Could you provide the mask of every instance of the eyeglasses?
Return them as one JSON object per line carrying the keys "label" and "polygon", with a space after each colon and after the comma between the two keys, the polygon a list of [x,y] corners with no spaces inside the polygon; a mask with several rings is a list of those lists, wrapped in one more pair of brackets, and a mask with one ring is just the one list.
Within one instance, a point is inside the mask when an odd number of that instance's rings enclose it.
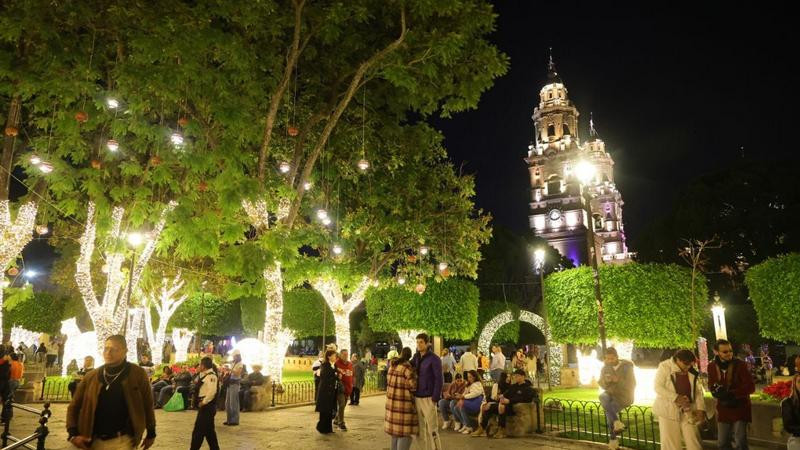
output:
{"label": "eyeglasses", "polygon": [[723,351],[721,350],[717,352],[723,354],[728,354],[732,353],[732,350],[727,350]]}

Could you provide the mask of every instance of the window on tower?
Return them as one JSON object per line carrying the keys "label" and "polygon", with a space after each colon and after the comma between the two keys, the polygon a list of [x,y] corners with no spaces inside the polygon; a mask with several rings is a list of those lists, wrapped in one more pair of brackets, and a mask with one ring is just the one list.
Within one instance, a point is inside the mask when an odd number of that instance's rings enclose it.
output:
{"label": "window on tower", "polygon": [[551,125],[548,125],[547,130],[548,137],[551,137],[555,136],[556,132],[555,131],[555,127],[553,124],[549,124]]}
{"label": "window on tower", "polygon": [[571,135],[569,127],[567,124],[563,124],[562,127],[562,131],[564,135]]}

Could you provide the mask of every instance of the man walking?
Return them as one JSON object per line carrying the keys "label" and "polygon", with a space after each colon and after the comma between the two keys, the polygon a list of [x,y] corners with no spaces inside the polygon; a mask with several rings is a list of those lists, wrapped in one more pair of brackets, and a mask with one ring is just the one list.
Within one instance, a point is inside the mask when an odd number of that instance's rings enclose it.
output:
{"label": "man walking", "polygon": [[752,421],[750,396],[755,390],[754,382],[745,362],[734,357],[732,344],[724,339],[718,339],[714,345],[715,358],[708,366],[708,384],[713,396],[716,400],[716,405],[718,428],[718,448],[728,450],[734,447],[733,440],[738,450],[748,450],[747,431],[747,425]]}
{"label": "man walking", "polygon": [[220,450],[215,429],[214,418],[216,414],[216,407],[218,388],[218,378],[214,368],[212,359],[209,357],[202,357],[200,364],[200,371],[196,387],[198,411],[192,434],[192,438],[190,450],[199,450],[204,440],[207,440],[210,450]]}
{"label": "man walking", "polygon": [[619,359],[616,348],[610,347],[605,350],[605,364],[601,371],[599,384],[604,390],[599,399],[604,409],[609,433],[609,448],[619,448],[618,436],[625,428],[624,424],[619,420],[619,412],[633,403],[636,383],[633,362]]}
{"label": "man walking", "polygon": [[364,386],[367,367],[364,361],[360,360],[356,354],[353,354],[352,359],[354,378],[353,388],[350,397],[350,405],[359,405],[360,399],[360,393]]}
{"label": "man walking", "polygon": [[125,337],[121,335],[113,335],[105,340],[103,355],[105,364],[97,369],[87,373],[82,382],[78,384],[75,394],[67,410],[66,424],[70,443],[80,449],[105,450],[133,450],[140,446],[146,450],[153,445],[155,437],[155,420],[152,395],[147,375],[143,369],[126,361],[127,350]]}
{"label": "man walking", "polygon": [[501,373],[505,370],[505,366],[506,360],[501,348],[499,345],[493,345],[492,348],[492,354],[490,366],[490,373],[492,380],[496,383],[498,383],[500,378]]}
{"label": "man walking", "polygon": [[461,371],[463,375],[464,379],[467,379],[467,373],[470,371],[477,371],[478,367],[478,361],[477,356],[472,353],[473,348],[471,345],[467,350],[461,357],[459,361],[461,365]]}
{"label": "man walking", "polygon": [[348,355],[348,350],[342,349],[334,366],[340,375],[340,379],[342,387],[337,393],[337,414],[334,420],[334,424],[339,426],[340,430],[347,431],[344,415],[347,403],[353,388],[354,375],[352,362],[350,362]]}
{"label": "man walking", "polygon": [[414,400],[418,416],[420,447],[424,450],[441,450],[442,446],[438,432],[438,425],[436,405],[441,397],[443,380],[441,359],[432,350],[429,336],[423,332],[416,336],[417,350],[411,362],[418,376],[417,388]]}

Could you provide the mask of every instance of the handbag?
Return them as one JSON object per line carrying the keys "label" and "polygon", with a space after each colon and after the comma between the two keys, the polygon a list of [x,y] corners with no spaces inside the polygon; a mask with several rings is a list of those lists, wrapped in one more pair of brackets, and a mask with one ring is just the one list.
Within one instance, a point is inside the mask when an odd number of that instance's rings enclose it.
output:
{"label": "handbag", "polygon": [[163,406],[163,410],[167,412],[171,412],[180,411],[184,410],[184,400],[183,395],[179,392],[175,392],[167,403]]}

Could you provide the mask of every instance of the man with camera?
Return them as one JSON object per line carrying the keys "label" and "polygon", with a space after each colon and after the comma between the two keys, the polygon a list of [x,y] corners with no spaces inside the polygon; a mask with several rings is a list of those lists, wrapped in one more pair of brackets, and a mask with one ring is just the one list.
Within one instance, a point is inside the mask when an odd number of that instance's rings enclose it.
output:
{"label": "man with camera", "polygon": [[718,428],[718,445],[721,450],[732,449],[734,439],[738,450],[748,450],[747,431],[747,425],[752,421],[750,396],[755,390],[754,382],[745,362],[733,356],[733,348],[730,342],[724,339],[718,339],[714,345],[715,358],[708,366],[708,383],[713,396],[716,400],[716,405]]}

